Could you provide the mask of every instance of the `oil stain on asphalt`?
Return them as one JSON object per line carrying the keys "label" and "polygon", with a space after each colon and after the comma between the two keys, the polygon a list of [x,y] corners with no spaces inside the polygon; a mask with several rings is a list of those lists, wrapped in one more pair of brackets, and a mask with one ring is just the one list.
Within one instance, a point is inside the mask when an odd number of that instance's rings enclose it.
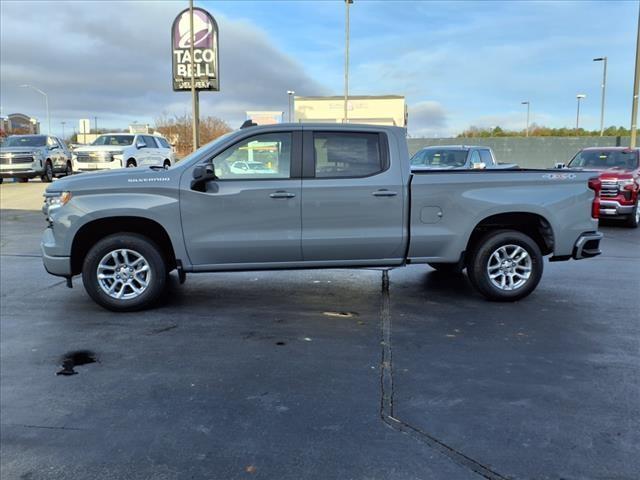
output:
{"label": "oil stain on asphalt", "polygon": [[69,376],[79,373],[73,369],[77,366],[84,365],[97,362],[97,358],[94,352],[86,350],[69,351],[61,357],[61,363],[62,369],[56,373],[56,375]]}

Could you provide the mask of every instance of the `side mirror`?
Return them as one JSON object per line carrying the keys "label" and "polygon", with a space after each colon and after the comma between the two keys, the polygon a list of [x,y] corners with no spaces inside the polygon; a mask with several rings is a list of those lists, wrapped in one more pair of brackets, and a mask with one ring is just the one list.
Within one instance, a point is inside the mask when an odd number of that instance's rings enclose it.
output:
{"label": "side mirror", "polygon": [[50,152],[51,151],[60,148],[56,145],[53,145],[49,147]]}
{"label": "side mirror", "polygon": [[205,191],[206,183],[209,181],[217,179],[215,172],[215,166],[211,163],[208,164],[196,166],[193,171],[193,179],[191,183],[191,189],[199,191]]}
{"label": "side mirror", "polygon": [[146,143],[144,141],[140,140],[138,140],[135,145],[136,149],[141,149],[146,147]]}
{"label": "side mirror", "polygon": [[557,163],[555,165],[556,170],[557,169],[562,169],[566,168],[566,164],[561,162]]}

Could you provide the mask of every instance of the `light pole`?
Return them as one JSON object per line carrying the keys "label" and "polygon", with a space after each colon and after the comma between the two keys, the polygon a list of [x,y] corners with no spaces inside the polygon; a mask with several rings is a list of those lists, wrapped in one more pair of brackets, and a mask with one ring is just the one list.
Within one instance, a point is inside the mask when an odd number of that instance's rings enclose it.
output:
{"label": "light pole", "polygon": [[287,90],[288,98],[288,117],[289,123],[292,123],[292,106],[291,101],[292,103],[292,97],[295,93],[295,91],[291,90]]}
{"label": "light pole", "polygon": [[350,27],[349,10],[350,4],[352,4],[354,0],[345,0],[346,11],[345,32],[345,56],[344,79],[344,114],[343,123],[347,123],[348,113],[348,91],[349,59],[349,39]]}
{"label": "light pole", "polygon": [[576,125],[576,134],[578,134],[579,126],[580,105],[581,100],[586,98],[586,94],[578,94],[576,95],[577,101],[577,106]]}
{"label": "light pole", "polygon": [[601,61],[603,62],[603,78],[601,86],[602,91],[601,96],[601,107],[600,130],[600,136],[603,137],[604,127],[604,121],[605,99],[606,89],[607,67],[607,56],[595,58],[592,60],[596,62]]}
{"label": "light pole", "polygon": [[30,88],[34,90],[44,96],[45,100],[45,104],[47,117],[47,125],[48,131],[46,132],[50,135],[51,134],[50,115],[49,110],[48,95],[43,91],[31,85],[27,84],[20,85],[21,88]]}
{"label": "light pole", "polygon": [[65,126],[66,122],[64,121],[61,122],[62,128],[62,140],[65,141]]}
{"label": "light pole", "polygon": [[635,69],[633,93],[631,125],[631,129],[630,148],[636,148],[637,132],[638,101],[640,78],[640,11],[639,13],[638,26],[637,31],[636,56]]}
{"label": "light pole", "polygon": [[523,105],[527,105],[527,109],[526,126],[526,137],[530,136],[529,135],[530,114],[530,101],[522,101],[521,104]]}

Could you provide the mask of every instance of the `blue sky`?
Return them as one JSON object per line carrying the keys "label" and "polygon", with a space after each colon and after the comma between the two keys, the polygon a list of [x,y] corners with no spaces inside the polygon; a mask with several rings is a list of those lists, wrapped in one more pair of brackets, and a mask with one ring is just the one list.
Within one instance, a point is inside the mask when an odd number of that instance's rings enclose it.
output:
{"label": "blue sky", "polygon": [[[405,94],[409,108],[409,134],[436,136],[453,135],[471,125],[523,129],[526,116],[522,100],[531,100],[533,122],[555,127],[575,125],[576,93],[585,93],[580,125],[593,130],[599,127],[601,64],[592,62],[592,58],[605,55],[609,58],[606,124],[629,126],[638,10],[637,1],[577,2],[419,2],[355,0],[351,8],[351,94]],[[170,91],[171,59],[168,43],[171,21],[189,3],[184,0],[131,2],[115,1],[68,2],[28,1],[0,1],[0,102],[4,114],[20,111],[43,118],[42,98],[16,85],[29,82],[50,93],[53,129],[59,133],[61,120],[75,126],[79,118],[99,116],[101,126],[124,127],[133,120],[152,123],[160,114],[189,112],[189,95]],[[195,4],[209,10],[218,20],[220,31],[221,93],[202,93],[202,114],[220,116],[236,128],[246,110],[273,109],[286,110],[288,88],[302,95],[343,94],[344,31],[344,1],[199,1]]]}

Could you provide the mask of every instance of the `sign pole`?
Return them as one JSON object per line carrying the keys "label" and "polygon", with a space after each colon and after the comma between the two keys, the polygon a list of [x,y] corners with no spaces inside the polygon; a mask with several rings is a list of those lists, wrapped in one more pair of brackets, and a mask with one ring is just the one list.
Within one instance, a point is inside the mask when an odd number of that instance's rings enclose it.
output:
{"label": "sign pole", "polygon": [[193,0],[189,0],[190,18],[190,43],[191,65],[191,83],[192,105],[192,135],[193,151],[197,150],[199,146],[199,97],[197,89],[196,91],[195,78],[194,44],[195,40],[194,31],[194,21]]}

